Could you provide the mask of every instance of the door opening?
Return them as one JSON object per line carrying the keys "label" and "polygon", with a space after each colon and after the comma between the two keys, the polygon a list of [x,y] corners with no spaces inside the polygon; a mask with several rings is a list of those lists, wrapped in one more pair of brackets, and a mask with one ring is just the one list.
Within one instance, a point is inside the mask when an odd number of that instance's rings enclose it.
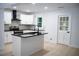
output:
{"label": "door opening", "polygon": [[71,20],[69,16],[59,16],[58,19],[58,35],[57,33],[58,37],[58,42],[57,43],[68,45],[70,44],[70,40],[71,30]]}

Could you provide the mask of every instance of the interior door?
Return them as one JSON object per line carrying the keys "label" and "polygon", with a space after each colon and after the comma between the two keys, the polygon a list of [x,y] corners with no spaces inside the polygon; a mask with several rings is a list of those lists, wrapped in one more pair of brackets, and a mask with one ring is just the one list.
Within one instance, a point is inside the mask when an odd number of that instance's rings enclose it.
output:
{"label": "interior door", "polygon": [[58,43],[69,45],[70,43],[70,38],[71,28],[71,24],[70,17],[68,16],[59,16],[58,19]]}

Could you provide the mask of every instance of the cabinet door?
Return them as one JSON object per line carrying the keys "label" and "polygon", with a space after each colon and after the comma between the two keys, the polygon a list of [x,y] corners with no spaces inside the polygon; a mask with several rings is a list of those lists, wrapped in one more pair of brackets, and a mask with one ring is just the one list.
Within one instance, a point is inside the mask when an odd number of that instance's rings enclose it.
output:
{"label": "cabinet door", "polygon": [[5,41],[3,42],[7,43],[12,42],[12,34],[11,36],[12,32],[5,32]]}
{"label": "cabinet door", "polygon": [[8,35],[6,31],[5,34],[5,41],[3,42],[7,43],[8,37]]}
{"label": "cabinet door", "polygon": [[20,18],[21,20],[21,24],[33,24],[33,15],[31,15],[21,14]]}
{"label": "cabinet door", "polygon": [[8,42],[12,42],[12,36],[13,32],[11,31],[9,32],[8,33]]}
{"label": "cabinet door", "polygon": [[8,42],[12,42],[12,37],[11,32],[8,32]]}
{"label": "cabinet door", "polygon": [[20,37],[12,36],[13,45],[12,43],[13,47],[12,49],[13,51],[13,55],[16,56],[21,56],[21,38]]}
{"label": "cabinet door", "polygon": [[11,24],[12,15],[11,12],[7,11],[5,11],[4,14],[4,23],[7,24]]}

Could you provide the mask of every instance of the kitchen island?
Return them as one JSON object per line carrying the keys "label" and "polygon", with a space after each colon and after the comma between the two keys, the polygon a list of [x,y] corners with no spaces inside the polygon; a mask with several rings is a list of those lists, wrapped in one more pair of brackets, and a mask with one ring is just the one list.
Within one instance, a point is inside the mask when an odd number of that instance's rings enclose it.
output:
{"label": "kitchen island", "polygon": [[44,35],[48,33],[43,33],[39,34],[35,33],[24,33],[22,34],[12,34],[13,46],[13,55],[16,56],[27,56],[31,55],[36,52],[44,48]]}

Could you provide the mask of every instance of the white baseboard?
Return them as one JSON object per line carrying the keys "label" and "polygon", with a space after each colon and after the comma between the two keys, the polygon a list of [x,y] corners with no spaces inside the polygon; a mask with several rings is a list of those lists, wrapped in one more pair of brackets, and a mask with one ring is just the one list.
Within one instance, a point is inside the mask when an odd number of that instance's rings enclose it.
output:
{"label": "white baseboard", "polygon": [[[71,44],[67,45],[74,48],[79,48],[79,45]],[[55,43],[56,45],[57,42],[50,40],[44,40],[51,43]]]}
{"label": "white baseboard", "polygon": [[58,42],[50,40],[44,40],[51,43],[55,43],[56,44]]}
{"label": "white baseboard", "polygon": [[4,54],[4,47],[2,48],[0,48],[0,56],[3,56]]}
{"label": "white baseboard", "polygon": [[3,56],[3,49],[0,49],[0,56]]}
{"label": "white baseboard", "polygon": [[79,45],[68,45],[71,47],[75,48],[79,48]]}

